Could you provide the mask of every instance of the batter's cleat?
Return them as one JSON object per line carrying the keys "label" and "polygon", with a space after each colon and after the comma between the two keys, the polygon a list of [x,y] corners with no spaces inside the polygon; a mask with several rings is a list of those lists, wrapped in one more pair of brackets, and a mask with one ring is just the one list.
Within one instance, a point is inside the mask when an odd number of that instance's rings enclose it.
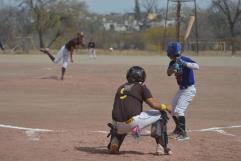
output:
{"label": "batter's cleat", "polygon": [[119,142],[117,138],[116,137],[112,137],[114,138],[112,139],[110,145],[108,147],[109,153],[112,154],[118,154],[119,152]]}
{"label": "batter's cleat", "polygon": [[180,135],[180,134],[179,130],[175,129],[174,131],[169,134],[168,133],[168,138],[173,139],[174,139]]}
{"label": "batter's cleat", "polygon": [[154,154],[159,155],[171,155],[172,153],[172,152],[169,148],[165,148],[165,149],[159,144],[157,144],[156,149],[156,153]]}
{"label": "batter's cleat", "polygon": [[184,132],[182,133],[178,136],[175,138],[179,141],[185,141],[190,139],[190,137],[186,134],[188,133]]}

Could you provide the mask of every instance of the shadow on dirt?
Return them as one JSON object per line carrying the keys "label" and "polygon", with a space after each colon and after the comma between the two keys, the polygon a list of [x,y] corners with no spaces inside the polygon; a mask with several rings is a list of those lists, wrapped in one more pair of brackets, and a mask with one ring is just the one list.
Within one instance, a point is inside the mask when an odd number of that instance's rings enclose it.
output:
{"label": "shadow on dirt", "polygon": [[[74,147],[76,148],[74,149],[79,151],[88,153],[93,154],[109,154],[107,149],[106,146],[101,146],[97,147]],[[135,151],[120,151],[121,152],[117,155],[129,154],[140,155],[145,155],[146,153]]]}
{"label": "shadow on dirt", "polygon": [[108,154],[108,152],[105,146],[93,147],[82,147],[78,146],[80,147],[75,147],[75,151],[76,150],[88,153],[95,154]]}
{"label": "shadow on dirt", "polygon": [[58,76],[54,75],[50,76],[41,77],[40,79],[46,79],[59,80]]}

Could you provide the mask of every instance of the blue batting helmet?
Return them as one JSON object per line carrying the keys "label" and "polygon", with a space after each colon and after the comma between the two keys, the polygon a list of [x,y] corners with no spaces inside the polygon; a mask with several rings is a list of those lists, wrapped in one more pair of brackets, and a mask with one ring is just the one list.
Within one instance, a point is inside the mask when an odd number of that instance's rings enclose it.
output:
{"label": "blue batting helmet", "polygon": [[180,56],[182,48],[181,50],[181,44],[178,42],[170,42],[169,44],[168,42],[167,51],[167,55],[170,56]]}

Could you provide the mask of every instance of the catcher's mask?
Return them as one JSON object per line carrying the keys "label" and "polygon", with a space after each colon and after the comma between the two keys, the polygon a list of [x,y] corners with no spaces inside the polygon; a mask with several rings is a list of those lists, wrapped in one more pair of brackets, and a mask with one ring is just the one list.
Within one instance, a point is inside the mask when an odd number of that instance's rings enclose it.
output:
{"label": "catcher's mask", "polygon": [[170,42],[169,44],[168,42],[167,51],[167,55],[169,56],[173,56],[177,57],[181,55],[181,52],[182,48],[180,43],[178,42]]}
{"label": "catcher's mask", "polygon": [[134,67],[131,67],[128,71],[126,76],[128,83],[140,83],[138,82],[144,83],[146,78],[146,74],[144,69],[142,67],[136,66],[132,66]]}

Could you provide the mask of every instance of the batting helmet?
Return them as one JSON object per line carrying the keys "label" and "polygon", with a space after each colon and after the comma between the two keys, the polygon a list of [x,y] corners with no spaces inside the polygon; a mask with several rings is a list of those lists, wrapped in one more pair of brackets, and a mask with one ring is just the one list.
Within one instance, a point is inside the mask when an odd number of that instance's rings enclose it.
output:
{"label": "batting helmet", "polygon": [[167,55],[170,56],[180,56],[181,52],[182,49],[180,48],[182,48],[180,43],[178,42],[170,42],[169,44],[168,42],[167,51]]}
{"label": "batting helmet", "polygon": [[132,66],[134,67],[131,67],[128,71],[126,76],[128,83],[137,83],[139,82],[144,83],[146,78],[146,74],[144,69],[142,67],[136,66]]}

